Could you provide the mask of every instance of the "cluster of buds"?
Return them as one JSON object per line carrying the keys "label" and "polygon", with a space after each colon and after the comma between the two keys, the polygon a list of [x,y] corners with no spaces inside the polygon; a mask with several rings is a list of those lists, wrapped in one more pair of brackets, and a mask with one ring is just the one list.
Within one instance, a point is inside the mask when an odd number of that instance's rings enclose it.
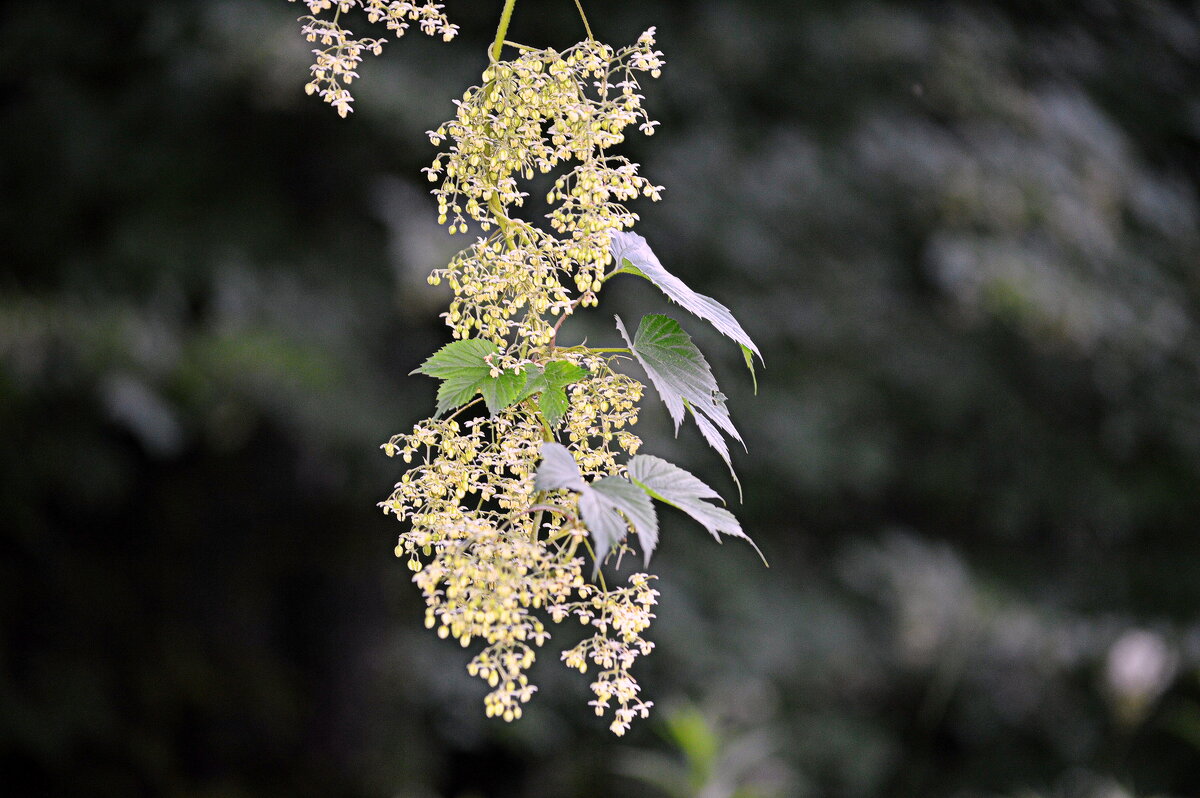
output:
{"label": "cluster of buds", "polygon": [[641,445],[641,439],[629,429],[637,424],[644,386],[636,380],[613,370],[606,359],[594,356],[579,358],[579,363],[589,369],[592,377],[570,387],[570,406],[563,420],[560,436],[573,454],[582,473],[601,476],[616,473],[619,469],[616,458],[620,454],[635,455]]}
{"label": "cluster of buds", "polygon": [[510,721],[521,717],[521,705],[529,700],[535,691],[525,672],[535,660],[534,648],[550,637],[541,621],[532,612],[547,603],[567,601],[574,590],[583,589],[582,558],[561,558],[556,550],[518,535],[506,534],[501,528],[477,518],[468,518],[455,526],[442,529],[435,535],[420,531],[404,536],[402,546],[410,552],[429,550],[428,562],[421,565],[413,578],[427,602],[426,625],[442,638],[453,637],[465,648],[478,638],[487,646],[469,662],[468,672],[485,680],[492,689],[484,701],[488,716],[498,716]]}
{"label": "cluster of buds", "polygon": [[[310,68],[311,78],[304,88],[308,94],[317,94],[344,118],[352,111],[353,97],[347,87],[358,77],[357,67],[365,51],[379,56],[385,39],[356,38],[352,31],[340,25],[341,17],[356,7],[362,7],[371,23],[381,22],[399,38],[415,22],[424,34],[439,35],[447,42],[455,37],[458,27],[450,23],[442,11],[442,5],[433,2],[417,3],[399,0],[301,0],[308,7],[310,14],[299,18],[306,41],[321,45],[312,51],[316,59]],[[332,19],[319,16],[333,10]]]}
{"label": "cluster of buds", "polygon": [[[567,666],[586,673],[589,663],[601,668],[592,689],[596,697],[591,704],[601,716],[614,701],[612,731],[622,735],[635,715],[645,716],[652,704],[639,699],[640,687],[629,671],[635,659],[654,647],[640,635],[650,624],[657,591],[650,588],[650,576],[634,572],[625,587],[606,590],[584,581],[584,559],[577,555],[587,536],[566,496],[546,498],[545,524],[539,526],[531,509],[533,474],[544,433],[540,425],[518,409],[509,409],[494,417],[463,422],[432,419],[419,422],[409,434],[395,436],[384,448],[389,455],[414,462],[382,509],[412,524],[400,537],[395,554],[406,560],[426,601],[426,626],[466,647],[479,638],[486,646],[468,663],[468,672],[486,681],[491,689],[485,699],[486,714],[510,721],[522,717],[522,706],[537,691],[526,675],[538,648],[551,636],[536,612],[540,610],[556,623],[573,616],[596,632],[561,656]],[[636,419],[636,399],[642,386],[627,377],[611,375],[584,383],[573,393],[566,428],[586,422],[613,425]],[[610,448],[571,431],[573,454],[592,474],[614,473],[619,469]]]}
{"label": "cluster of buds", "polygon": [[[456,117],[428,134],[434,146],[450,143],[425,170],[438,201],[438,220],[453,233],[466,233],[473,221],[485,235],[446,268],[433,272],[431,283],[448,280],[456,295],[446,319],[457,337],[482,336],[498,341],[516,333],[536,348],[553,339],[544,315],[569,313],[572,307],[593,305],[612,264],[610,234],[633,226],[638,217],[624,205],[640,195],[658,201],[662,190],[638,173],[638,165],[607,150],[623,142],[626,129],[634,124],[649,135],[656,124],[643,109],[638,74],[658,75],[663,62],[650,28],[632,45],[619,50],[589,39],[565,51],[525,49],[513,60],[491,63],[483,74],[483,83],[468,89],[457,103]],[[527,181],[565,167],[546,196],[550,233],[514,215],[527,201]]]}
{"label": "cluster of buds", "polygon": [[609,730],[619,736],[624,734],[635,716],[646,718],[653,704],[640,698],[640,686],[629,670],[638,656],[649,653],[653,648],[653,643],[642,638],[641,634],[655,616],[649,611],[656,603],[658,592],[648,586],[653,577],[637,572],[630,577],[628,587],[606,591],[600,591],[590,587],[580,592],[589,600],[551,607],[551,614],[557,621],[572,613],[584,624],[597,629],[596,633],[561,655],[567,666],[586,674],[589,662],[600,668],[597,678],[590,686],[596,698],[589,702],[598,716],[603,716],[614,700],[617,704]]}

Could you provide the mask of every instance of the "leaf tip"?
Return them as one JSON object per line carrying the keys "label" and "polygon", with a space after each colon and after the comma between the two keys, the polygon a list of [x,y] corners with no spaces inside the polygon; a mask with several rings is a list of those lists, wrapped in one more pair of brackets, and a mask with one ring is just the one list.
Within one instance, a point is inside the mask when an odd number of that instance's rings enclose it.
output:
{"label": "leaf tip", "polygon": [[747,536],[745,538],[750,544],[758,555],[764,566],[769,569],[770,565],[762,551],[752,539]]}

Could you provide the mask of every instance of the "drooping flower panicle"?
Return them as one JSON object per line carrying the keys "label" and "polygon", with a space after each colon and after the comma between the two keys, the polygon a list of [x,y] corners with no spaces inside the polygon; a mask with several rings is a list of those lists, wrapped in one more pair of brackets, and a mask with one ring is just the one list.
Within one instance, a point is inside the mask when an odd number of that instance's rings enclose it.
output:
{"label": "drooping flower panicle", "polygon": [[[427,35],[437,35],[447,42],[455,37],[459,27],[450,23],[443,12],[441,4],[430,2],[418,3],[405,0],[298,0],[308,6],[309,14],[300,18],[302,33],[307,41],[319,45],[313,52],[315,59],[310,69],[312,79],[304,86],[307,94],[316,94],[335,108],[343,119],[352,111],[353,98],[348,87],[358,76],[357,68],[365,51],[379,56],[386,40],[382,38],[356,38],[352,31],[341,25],[342,17],[356,8],[363,10],[369,23],[382,23],[399,39],[414,22]],[[333,11],[332,18],[321,16]]]}
{"label": "drooping flower panicle", "polygon": [[[429,134],[432,144],[450,144],[424,171],[436,186],[439,220],[453,233],[466,233],[473,222],[485,235],[430,278],[434,285],[446,279],[456,294],[446,318],[456,337],[483,336],[499,342],[515,334],[537,347],[550,342],[554,316],[569,312],[577,298],[583,306],[593,305],[611,264],[611,232],[630,228],[639,217],[624,204],[642,195],[658,201],[663,190],[638,174],[638,165],[607,150],[623,141],[627,126],[637,123],[648,134],[656,125],[643,110],[638,73],[657,74],[663,64],[650,29],[633,45],[620,50],[589,40],[564,51],[525,50],[513,61],[492,63],[484,72],[482,84],[468,89],[458,101],[456,117]],[[523,189],[535,176],[562,169],[547,196],[549,231],[514,216],[529,196]]]}
{"label": "drooping flower panicle", "polygon": [[[722,440],[709,418],[736,436],[706,362],[673,320],[655,322],[655,334],[638,334],[629,349],[558,345],[563,321],[581,307],[594,306],[606,281],[624,271],[642,276],[701,317],[723,319],[728,310],[669,275],[629,230],[639,218],[627,205],[639,197],[657,201],[663,189],[641,175],[637,164],[614,152],[632,126],[649,136],[657,125],[644,110],[640,79],[659,76],[663,63],[652,28],[621,50],[590,38],[563,51],[519,46],[513,60],[500,60],[510,0],[481,80],[455,100],[455,117],[427,134],[440,151],[424,172],[434,187],[438,220],[452,234],[477,234],[446,267],[432,270],[430,284],[446,283],[454,293],[444,317],[453,338],[417,370],[440,380],[437,414],[384,444],[385,452],[411,465],[381,508],[409,525],[394,551],[407,563],[426,603],[425,626],[465,647],[481,645],[466,670],[487,683],[486,715],[515,721],[536,690],[527,673],[550,634],[546,625],[575,619],[591,633],[560,655],[567,667],[593,675],[591,705],[619,736],[651,709],[631,671],[637,659],[654,648],[645,637],[658,596],[651,576],[637,571],[610,589],[600,566],[633,550],[627,538],[634,532],[647,562],[659,536],[651,498],[674,504],[714,533],[745,536],[730,512],[703,501],[717,494],[683,469],[638,452],[642,441],[634,432],[645,387],[615,367],[636,357],[676,416],[688,406],[709,443]],[[307,88],[345,115],[350,112],[350,85],[365,50],[378,54],[383,40],[354,37],[340,19],[356,7],[400,36],[411,23],[448,40],[457,33],[437,4],[376,0],[304,0],[312,15],[302,18],[306,38],[320,44]],[[535,221],[521,216],[535,184],[547,210]],[[758,352],[730,315],[728,324],[745,352]]]}
{"label": "drooping flower panicle", "polygon": [[[637,73],[657,74],[663,64],[650,31],[622,51],[588,40],[565,51],[523,50],[514,60],[489,63],[481,84],[464,92],[454,119],[429,134],[434,144],[449,144],[425,171],[435,187],[440,222],[459,234],[477,225],[481,235],[429,281],[448,284],[455,294],[445,317],[455,340],[489,340],[496,348],[484,361],[487,377],[532,380],[555,364],[580,376],[561,388],[564,404],[553,428],[528,400],[468,421],[429,419],[385,445],[387,452],[414,463],[382,507],[412,526],[401,536],[396,555],[406,559],[427,602],[426,625],[466,646],[479,639],[485,645],[467,667],[492,688],[485,701],[487,715],[516,720],[535,690],[525,674],[549,634],[544,624],[574,617],[594,632],[561,656],[570,668],[598,668],[593,688],[597,715],[613,710],[612,730],[619,735],[650,708],[629,668],[654,646],[641,636],[649,625],[657,595],[647,574],[632,574],[627,585],[609,590],[586,580],[584,550],[592,548],[573,493],[536,491],[534,476],[545,440],[562,439],[584,475],[597,478],[621,473],[619,460],[635,453],[642,441],[632,432],[644,386],[613,369],[613,357],[554,345],[558,322],[580,306],[592,304],[612,269],[610,233],[630,227],[637,218],[624,204],[641,195],[657,200],[662,190],[638,174],[637,165],[611,152],[632,123],[649,133],[654,125],[642,108]],[[556,171],[545,228],[518,217],[530,179]]]}

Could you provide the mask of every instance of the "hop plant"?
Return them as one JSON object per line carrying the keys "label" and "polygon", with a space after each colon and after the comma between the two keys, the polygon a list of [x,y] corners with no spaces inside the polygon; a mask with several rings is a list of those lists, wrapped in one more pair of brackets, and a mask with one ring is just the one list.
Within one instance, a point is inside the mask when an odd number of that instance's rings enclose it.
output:
{"label": "hop plant", "polygon": [[[632,337],[618,317],[616,327],[626,346],[597,348],[559,343],[563,323],[581,308],[595,306],[606,282],[623,273],[645,278],[674,301],[739,344],[752,375],[757,348],[723,304],[693,291],[663,267],[643,237],[629,231],[639,217],[626,205],[639,197],[658,201],[663,190],[641,175],[637,164],[614,152],[632,126],[649,136],[657,126],[644,109],[640,80],[659,77],[664,62],[652,28],[620,50],[589,38],[563,51],[515,45],[504,40],[515,0],[507,0],[481,82],[463,92],[454,117],[427,135],[441,150],[425,170],[438,204],[438,220],[452,234],[477,235],[449,264],[430,273],[430,284],[447,283],[454,294],[444,318],[453,338],[416,370],[440,380],[435,414],[384,444],[385,453],[412,465],[380,508],[408,525],[396,545],[426,603],[425,626],[465,647],[482,644],[466,668],[489,685],[485,714],[515,721],[536,691],[526,673],[550,635],[547,626],[575,619],[591,633],[559,656],[567,667],[593,675],[591,705],[619,736],[651,709],[631,671],[637,659],[654,648],[645,637],[659,595],[652,575],[637,570],[610,588],[603,567],[634,551],[631,532],[647,567],[659,537],[655,500],[681,509],[713,534],[748,538],[713,489],[680,467],[639,451],[642,441],[634,432],[645,386],[620,368],[636,360],[669,410],[677,431],[687,415],[732,470],[727,438],[741,442],[707,362],[676,320],[661,314],[645,316]],[[357,4],[401,34],[406,20],[419,20],[423,30],[450,38],[456,32],[434,4],[305,0],[314,16],[304,18],[305,33],[322,41],[308,91],[317,91],[345,117],[350,99],[343,93],[362,49],[379,49],[374,40],[356,40],[338,26],[338,16]],[[520,216],[531,180],[551,175],[545,220],[538,225]],[[333,22],[317,22],[316,13],[335,9]],[[505,45],[517,50],[514,58],[502,60]]]}

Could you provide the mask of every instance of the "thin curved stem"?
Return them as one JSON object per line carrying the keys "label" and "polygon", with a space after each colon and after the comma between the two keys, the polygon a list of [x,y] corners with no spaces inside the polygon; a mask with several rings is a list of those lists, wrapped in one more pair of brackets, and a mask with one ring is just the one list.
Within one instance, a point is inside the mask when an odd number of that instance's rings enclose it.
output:
{"label": "thin curved stem", "polygon": [[575,4],[578,10],[584,25],[588,40],[590,41],[595,40],[591,30],[585,13],[580,0],[575,0]]}
{"label": "thin curved stem", "polygon": [[446,417],[443,421],[450,421],[464,411],[482,401],[482,397],[478,397],[457,409],[454,413]]}
{"label": "thin curved stem", "polygon": [[[575,299],[567,309],[562,314],[554,326],[550,343],[551,349],[557,345],[556,341],[558,332],[567,318],[575,312],[584,297],[582,296]],[[599,279],[601,284],[606,283],[610,278],[623,271],[619,263],[617,267]]]}
{"label": "thin curved stem", "polygon": [[581,539],[583,544],[591,556],[595,564],[596,573],[601,589],[607,592],[607,585],[601,567],[601,563],[597,558],[593,548],[586,537]]}
{"label": "thin curved stem", "polygon": [[581,302],[583,297],[577,297],[568,308],[564,310],[553,327],[550,343],[552,349],[557,345],[556,341],[558,332],[566,320],[575,310]]}
{"label": "thin curved stem", "polygon": [[516,0],[506,0],[502,11],[495,39],[490,51],[490,57],[493,62],[499,60],[506,35],[511,19]]}
{"label": "thin curved stem", "polygon": [[558,506],[547,504],[535,504],[531,506],[518,511],[513,515],[516,516],[533,513],[539,513],[545,511],[561,515],[572,523],[577,523],[578,519],[574,514],[569,512]]}

